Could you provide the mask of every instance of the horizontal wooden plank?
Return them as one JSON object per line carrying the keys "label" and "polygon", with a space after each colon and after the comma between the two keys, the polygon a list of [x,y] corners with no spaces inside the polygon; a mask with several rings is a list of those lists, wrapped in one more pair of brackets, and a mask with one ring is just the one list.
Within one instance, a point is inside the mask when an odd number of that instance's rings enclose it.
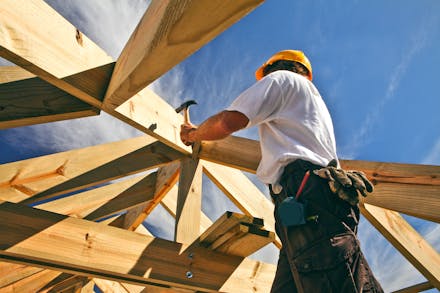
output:
{"label": "horizontal wooden plank", "polygon": [[[215,252],[199,247],[189,247],[182,251],[182,244],[159,239],[104,225],[48,212],[8,202],[0,204],[0,229],[4,237],[0,238],[0,252],[2,260],[31,264],[84,275],[129,282],[141,285],[155,283],[206,291],[249,292],[254,288],[259,291],[269,291],[275,271],[275,266]],[[186,277],[188,270],[192,272],[193,278]],[[187,257],[192,252],[193,258]]]}
{"label": "horizontal wooden plank", "polygon": [[[425,219],[438,222],[440,193],[440,166],[435,166],[411,164],[404,164],[380,162],[374,162],[351,160],[341,160],[341,164],[344,169],[363,170],[376,186],[374,193],[365,199],[365,202],[384,207],[388,209],[399,211]],[[202,143],[200,153],[200,157],[205,160],[251,172],[255,172],[261,157],[260,147],[258,141],[231,136],[226,139],[212,142],[207,141]],[[217,181],[224,182],[228,182],[223,179]],[[228,175],[229,171],[224,173]],[[231,187],[225,189],[231,189]]]}
{"label": "horizontal wooden plank", "polygon": [[239,1],[228,0],[192,1],[191,0],[173,1],[153,0],[130,38],[118,59],[105,99],[106,107],[115,108],[120,105],[201,47],[264,1],[262,0],[243,0]]}
{"label": "horizontal wooden plank", "polygon": [[344,169],[349,169],[361,170],[366,173],[369,178],[374,182],[401,183],[427,185],[440,185],[440,166],[413,164],[394,163],[382,162],[377,162],[354,160],[341,160],[341,164]]}
{"label": "horizontal wooden plank", "polygon": [[29,125],[83,117],[95,115],[99,114],[99,109],[95,108],[71,95],[44,81],[36,77],[5,83],[0,85],[0,129]]}
{"label": "horizontal wooden plank", "polygon": [[401,217],[399,213],[371,205],[367,204],[360,205],[362,213],[385,238],[400,252],[432,284],[437,288],[440,288],[440,256],[438,252],[432,248],[430,244],[419,234]]}
{"label": "horizontal wooden plank", "polygon": [[407,214],[413,216],[423,219],[435,222],[440,223],[440,185],[430,185],[408,184],[377,182],[373,193],[365,198],[360,198],[365,202],[373,205]]}

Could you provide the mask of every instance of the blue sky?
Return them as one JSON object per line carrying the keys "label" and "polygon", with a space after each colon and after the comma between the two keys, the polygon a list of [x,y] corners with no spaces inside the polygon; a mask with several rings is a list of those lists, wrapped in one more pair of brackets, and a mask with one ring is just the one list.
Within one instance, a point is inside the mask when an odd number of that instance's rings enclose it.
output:
{"label": "blue sky", "polygon": [[[313,66],[314,80],[328,106],[333,117],[339,157],[346,159],[440,165],[440,100],[438,89],[440,78],[440,2],[436,0],[404,1],[342,1],[268,0],[221,35],[170,71],[150,87],[175,107],[188,98],[196,99],[199,105],[191,109],[192,121],[197,123],[228,106],[236,96],[254,82],[254,72],[271,54],[284,49],[301,49],[307,54]],[[100,116],[12,129],[0,131],[0,163],[4,163],[55,152],[108,142],[139,135],[137,131],[104,113]],[[46,1],[116,59],[149,2],[132,0],[128,1],[121,0],[59,1]],[[376,275],[388,292],[421,282],[425,279],[364,220],[359,231],[364,251]],[[204,189],[208,194],[204,199],[204,210],[213,220],[232,206],[208,180],[204,180]],[[408,217],[408,221],[439,251],[440,247],[440,225]],[[159,208],[146,223],[161,237],[170,238],[172,229],[163,229],[160,224],[166,221],[172,227],[172,221]],[[276,249],[269,247],[258,256],[266,261],[276,262]],[[236,134],[257,139],[257,134],[253,128]]]}

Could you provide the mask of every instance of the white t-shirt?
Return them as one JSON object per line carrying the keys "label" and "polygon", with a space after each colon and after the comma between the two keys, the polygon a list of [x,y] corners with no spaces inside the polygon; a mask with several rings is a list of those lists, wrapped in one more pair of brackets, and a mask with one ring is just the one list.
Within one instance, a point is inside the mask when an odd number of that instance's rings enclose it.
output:
{"label": "white t-shirt", "polygon": [[303,159],[318,165],[326,166],[330,160],[337,159],[335,139],[333,125],[329,112],[316,87],[305,77],[290,71],[280,70],[268,75],[243,92],[226,110],[231,111],[238,111],[250,118],[247,127],[258,125],[262,155],[262,159],[257,170],[257,175],[262,182],[269,184],[273,184],[277,193],[281,190],[278,181],[286,165],[297,159]]}

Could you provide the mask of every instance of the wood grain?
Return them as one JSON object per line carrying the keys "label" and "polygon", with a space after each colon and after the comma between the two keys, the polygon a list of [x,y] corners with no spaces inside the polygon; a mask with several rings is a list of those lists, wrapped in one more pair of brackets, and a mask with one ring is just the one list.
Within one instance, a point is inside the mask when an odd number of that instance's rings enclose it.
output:
{"label": "wood grain", "polygon": [[[275,266],[215,252],[199,247],[191,247],[183,251],[181,244],[151,237],[112,227],[79,219],[64,216],[12,203],[2,203],[0,207],[0,229],[5,237],[0,238],[0,253],[2,260],[31,264],[69,272],[76,272],[83,275],[100,277],[142,285],[149,282],[204,291],[248,292],[255,288],[262,291],[269,291],[275,271]],[[189,269],[193,273],[193,279],[185,276]],[[189,253],[194,254],[192,259],[188,258]]]}
{"label": "wood grain", "polygon": [[215,0],[205,1],[183,0],[177,1],[165,0],[153,0],[131,36],[117,61],[115,69],[105,99],[105,107],[114,108],[120,105],[201,47],[263,2],[263,0],[243,0],[239,1],[229,0]]}
{"label": "wood grain", "polygon": [[430,244],[419,234],[401,217],[399,213],[371,205],[365,204],[360,206],[363,214],[384,237],[412,264],[420,271],[429,282],[437,288],[440,288],[440,256],[436,250],[432,248]]}

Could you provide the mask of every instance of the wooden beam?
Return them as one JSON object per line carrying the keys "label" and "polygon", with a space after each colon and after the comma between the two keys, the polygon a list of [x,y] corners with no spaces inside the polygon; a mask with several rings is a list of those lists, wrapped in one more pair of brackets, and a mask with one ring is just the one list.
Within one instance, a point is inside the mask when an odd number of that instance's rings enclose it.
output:
{"label": "wooden beam", "polygon": [[100,145],[77,150],[69,151],[32,159],[0,165],[0,173],[3,174],[0,184],[0,199],[14,202],[21,201],[25,203],[30,203],[111,180],[150,169],[180,158],[181,154],[151,138],[145,137],[139,137],[118,142]]}
{"label": "wooden beam", "polygon": [[212,141],[202,141],[198,158],[231,167],[252,173],[255,173],[261,158],[261,149],[258,141],[241,137],[230,136],[222,140]]}
{"label": "wooden beam", "polygon": [[437,288],[440,288],[440,255],[419,234],[401,217],[399,213],[371,205],[367,204],[361,205],[361,210],[363,214],[384,237],[398,250],[402,253],[405,258],[428,279],[429,282]]}
{"label": "wooden beam", "polygon": [[[76,118],[90,116],[99,114],[99,109],[95,108],[71,95],[44,81],[36,77],[0,84],[0,129],[43,123]],[[0,70],[4,70],[1,66]]]}
{"label": "wooden beam", "polygon": [[148,175],[140,176],[104,186],[45,203],[36,206],[37,208],[61,214],[95,221],[139,205],[152,200],[154,194],[157,172]]}
{"label": "wooden beam", "polygon": [[33,275],[41,271],[41,268],[31,267],[19,264],[13,264],[4,262],[0,262],[0,289],[11,284],[18,281]]}
{"label": "wooden beam", "polygon": [[[437,222],[439,221],[438,215],[440,214],[440,166],[434,166],[411,164],[403,164],[379,162],[372,162],[349,160],[341,160],[341,164],[344,169],[354,169],[364,171],[377,187],[372,196],[366,197],[365,202],[402,212],[422,218]],[[212,142],[207,141],[202,143],[199,157],[205,160],[255,173],[256,169],[261,158],[261,153],[258,141],[237,137],[231,136],[226,139]]]}
{"label": "wooden beam", "polygon": [[394,293],[414,293],[423,292],[430,289],[435,288],[428,282],[424,282],[419,284],[418,284],[405,288],[395,291],[392,292]]}
{"label": "wooden beam", "polygon": [[276,233],[261,229],[264,224],[263,219],[250,217],[245,215],[229,212],[227,212],[222,216],[209,228],[199,237],[200,245],[212,249],[216,251],[238,256],[247,257],[273,241],[274,241]]}
{"label": "wooden beam", "polygon": [[[102,101],[113,70],[114,63],[109,56],[95,44],[88,39],[42,0],[17,1],[16,0],[0,1],[0,9],[5,17],[0,20],[0,26],[9,29],[0,31],[0,55],[26,69],[49,83],[97,108],[102,108]],[[110,108],[105,109],[109,114],[150,135],[170,146],[187,154],[191,152],[191,148],[181,142],[179,136],[180,125],[183,121],[183,117],[175,112],[173,108],[150,90],[144,89],[128,101],[116,109]],[[82,44],[77,43],[77,39],[82,40]],[[32,34],[27,30],[32,27]]]}
{"label": "wooden beam", "polygon": [[16,66],[0,66],[0,84],[8,83],[22,80],[34,78],[36,76],[20,67]]}
{"label": "wooden beam", "polygon": [[240,225],[238,224],[245,223],[252,224],[258,227],[264,226],[264,220],[260,218],[256,218],[249,216],[228,211],[221,216],[205,231],[199,236],[200,245],[206,247],[210,245],[220,236],[224,234],[228,231],[234,227]]}
{"label": "wooden beam", "polygon": [[[125,209],[133,205],[139,204],[152,198],[154,194],[154,188],[157,173],[156,172],[149,175],[141,176],[88,191],[46,203],[36,206],[40,209],[66,215],[82,218],[86,217],[90,220],[95,220]],[[35,274],[44,269],[6,263],[1,263],[0,268],[0,288]],[[48,284],[50,288],[56,286],[57,290],[63,286],[60,281],[64,282],[66,280],[54,280],[52,284]],[[76,281],[72,280],[68,283],[74,284],[78,283],[83,284],[83,276]],[[11,288],[21,287],[21,284],[13,284]],[[28,281],[23,281],[24,285]]]}
{"label": "wooden beam", "polygon": [[[59,275],[48,283],[37,292],[79,292],[78,290],[89,282],[89,278],[82,276],[74,276],[70,274],[58,272]],[[44,271],[49,271],[48,269]]]}
{"label": "wooden beam", "polygon": [[360,199],[369,204],[396,211],[427,220],[440,223],[440,185],[427,185],[411,184],[389,183],[377,182],[373,193],[366,198],[362,198]]}
{"label": "wooden beam", "polygon": [[114,109],[193,53],[231,25],[253,10],[257,6],[264,0],[243,0],[239,1],[227,0],[194,1],[190,0],[180,1],[171,1],[153,0],[126,45],[117,61],[115,69],[106,95],[105,106]]}
{"label": "wooden beam", "polygon": [[39,292],[46,284],[54,279],[61,274],[61,272],[50,270],[40,270],[40,271],[32,275],[10,284],[0,289],[1,292]]}
{"label": "wooden beam", "polygon": [[[161,205],[168,211],[171,216],[175,218],[176,217],[177,203],[178,191],[178,187],[174,186],[166,195],[161,201]],[[201,211],[200,228],[200,233],[202,233],[212,225],[212,221],[202,212]]]}
{"label": "wooden beam", "polygon": [[[99,94],[103,88],[96,90],[95,85],[90,85],[85,81],[73,84],[71,80],[63,80],[63,78],[85,71],[111,63],[113,59],[108,55],[42,0],[19,1],[13,0],[0,1],[0,9],[3,13],[0,22],[0,26],[4,28],[0,33],[0,56],[16,64],[46,81],[96,107],[100,107],[102,98]],[[103,87],[105,92],[107,84]]]}
{"label": "wooden beam", "polygon": [[201,203],[202,199],[202,166],[198,159],[184,158],[181,162],[176,212],[175,237],[175,241],[177,242],[189,244],[193,242],[200,234]]}
{"label": "wooden beam", "polygon": [[[220,165],[207,161],[203,161],[204,172],[216,185],[219,189],[223,191],[232,202],[244,213],[249,216],[263,218],[265,222],[265,229],[271,231],[275,231],[275,220],[273,215],[274,211],[274,205],[241,171],[230,167]],[[281,248],[281,240],[276,236],[274,243],[278,248]]]}
{"label": "wooden beam", "polygon": [[396,163],[377,162],[354,160],[341,160],[342,167],[346,169],[356,169],[364,171],[370,179],[375,182],[392,183],[414,184],[425,185],[440,185],[440,166]]}
{"label": "wooden beam", "polygon": [[148,88],[145,88],[129,100],[113,110],[103,109],[107,112],[141,131],[182,152],[187,154],[191,153],[191,147],[185,146],[180,139],[180,126],[184,121],[182,115],[176,113],[174,108]]}
{"label": "wooden beam", "polygon": [[[83,275],[123,281],[141,285],[154,283],[206,291],[242,292],[269,290],[275,273],[275,266],[211,251],[200,247],[190,247],[182,251],[182,244],[154,238],[88,221],[64,216],[16,204],[6,202],[0,205],[0,229],[4,237],[0,238],[0,253],[2,260],[35,265]],[[192,274],[192,278],[186,277],[189,270]],[[191,259],[187,256],[191,253],[195,257]],[[124,252],[119,248],[124,247]]]}
{"label": "wooden beam", "polygon": [[163,198],[175,184],[177,181],[180,168],[180,163],[181,162],[177,161],[166,165],[160,168],[157,173],[157,181],[156,179],[154,194],[151,200],[141,205],[130,210],[122,217],[122,221],[121,228],[129,230],[134,230],[138,227],[160,202]]}

